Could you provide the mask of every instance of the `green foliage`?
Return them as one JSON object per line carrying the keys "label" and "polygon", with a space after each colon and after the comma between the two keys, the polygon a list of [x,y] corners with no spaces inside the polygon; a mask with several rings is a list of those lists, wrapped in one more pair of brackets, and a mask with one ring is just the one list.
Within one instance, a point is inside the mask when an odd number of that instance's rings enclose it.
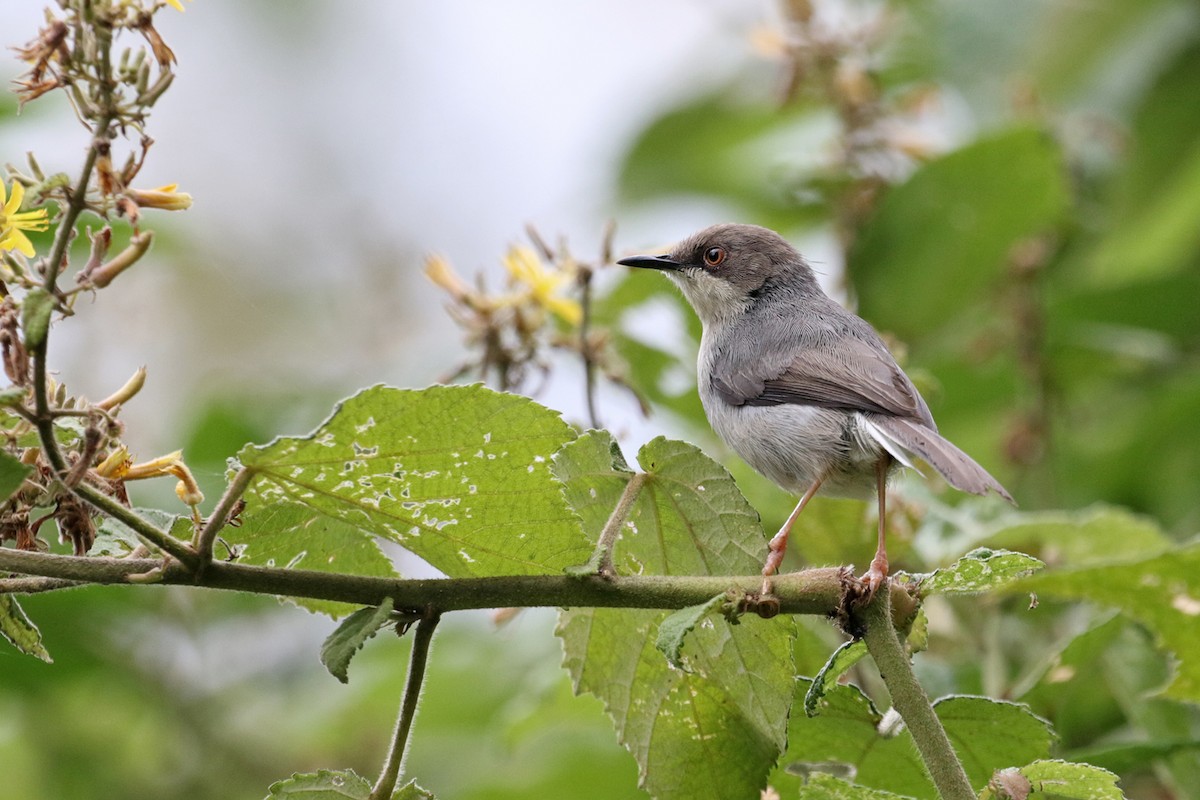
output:
{"label": "green foliage", "polygon": [[46,338],[49,327],[51,315],[54,309],[54,298],[43,289],[35,288],[28,293],[22,302],[22,326],[26,346],[32,349],[38,347]]}
{"label": "green foliage", "polygon": [[1034,762],[1020,769],[1010,768],[999,772],[980,795],[980,800],[1016,800],[1030,796],[1044,795],[1075,800],[1124,800],[1125,795],[1117,786],[1118,776],[1100,768],[1085,764],[1070,763],[1059,760],[1044,760]]}
{"label": "green foliage", "polygon": [[26,478],[33,469],[5,451],[0,451],[0,502],[6,500],[20,488]]}
{"label": "green foliage", "polygon": [[[553,573],[586,560],[591,550],[548,467],[551,455],[574,435],[558,414],[522,397],[494,392],[481,386],[447,386],[417,392],[375,386],[343,402],[328,420],[307,437],[280,439],[265,446],[248,446],[239,453],[238,460],[256,476],[248,498],[248,512],[284,501],[305,506],[314,512],[401,545],[450,576]],[[276,556],[277,563],[288,563],[307,547],[307,537],[292,537],[293,553]]]}
{"label": "green foliage", "polygon": [[[252,493],[248,501],[249,510],[243,515],[241,527],[230,534],[238,543],[239,563],[304,569],[379,577],[394,577],[396,573],[391,561],[381,551],[375,537],[363,529],[331,516],[317,514],[307,505],[284,501],[269,503],[259,501],[256,493]],[[306,598],[284,598],[290,602],[313,611],[339,617],[354,611],[355,607],[347,604]]]}
{"label": "green foliage", "polygon": [[[856,785],[919,798],[933,798],[937,796],[907,731],[899,727],[897,717],[884,718],[868,697],[853,685],[829,686],[816,704],[815,716],[794,714],[789,724],[787,748],[771,781],[780,792],[798,785],[799,777],[832,764],[851,765]],[[934,707],[974,786],[983,787],[994,770],[1049,756],[1052,736],[1047,723],[1022,706],[979,697],[948,697],[937,702]],[[800,679],[797,690],[804,693],[811,687],[810,679]]]}
{"label": "green foliage", "polygon": [[[271,785],[266,800],[368,800],[371,792],[371,783],[352,771],[338,771],[322,770],[315,773],[294,775],[290,778]],[[435,796],[419,787],[413,781],[394,791],[389,800],[435,800]]]}
{"label": "green foliage", "polygon": [[[619,739],[638,761],[641,784],[656,797],[711,798],[752,795],[764,786],[767,773],[782,748],[792,688],[791,643],[794,629],[790,621],[747,619],[737,626],[706,616],[685,639],[677,668],[655,647],[666,612],[605,609],[570,609],[562,612],[559,627],[565,654],[564,662],[578,690],[600,698],[616,726]],[[743,574],[760,566],[763,538],[756,515],[741,497],[727,472],[689,445],[657,438],[640,450],[638,461],[647,476],[617,543],[615,564],[619,573],[675,574]],[[587,531],[597,535],[631,478],[608,433],[590,432],[566,447],[555,458],[554,469]]]}
{"label": "green foliage", "polygon": [[348,681],[347,671],[350,661],[366,642],[382,628],[392,621],[393,604],[391,598],[387,598],[380,606],[363,608],[347,616],[333,633],[325,641],[321,650],[321,661],[335,678],[344,683]]}
{"label": "green foliage", "polygon": [[1058,598],[1087,600],[1107,606],[1115,606],[1153,631],[1163,647],[1170,651],[1178,661],[1176,675],[1165,691],[1168,697],[1195,702],[1200,701],[1200,543],[1191,543],[1150,558],[1126,563],[1068,569],[1033,577],[1017,584],[1019,588]]}
{"label": "green foliage", "polygon": [[53,660],[43,644],[41,634],[37,627],[27,616],[15,597],[10,594],[0,594],[0,635],[21,652],[38,658],[47,663],[52,663]]}
{"label": "green foliage", "polygon": [[966,554],[952,565],[946,568],[937,570],[920,584],[921,592],[926,595],[937,594],[973,594],[996,589],[1014,580],[1041,569],[1044,565],[1037,559],[1019,552],[996,551],[985,548],[978,548]]}
{"label": "green foliage", "polygon": [[1060,148],[1045,131],[1020,127],[981,139],[921,167],[908,180],[888,191],[872,218],[864,225],[849,258],[848,268],[860,293],[860,313],[881,329],[890,331],[915,346],[964,315],[977,315],[976,298],[993,290],[1005,279],[1011,249],[1023,239],[1059,226],[1070,202]]}

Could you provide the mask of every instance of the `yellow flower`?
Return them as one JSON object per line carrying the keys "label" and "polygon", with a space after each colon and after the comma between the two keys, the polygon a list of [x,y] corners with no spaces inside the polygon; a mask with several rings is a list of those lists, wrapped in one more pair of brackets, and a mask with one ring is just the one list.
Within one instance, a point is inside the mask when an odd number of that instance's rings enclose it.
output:
{"label": "yellow flower", "polygon": [[32,244],[23,231],[45,231],[48,227],[47,211],[43,209],[24,212],[18,212],[24,197],[24,186],[15,180],[12,184],[11,197],[6,198],[4,184],[0,180],[0,250],[18,250],[27,257],[34,257],[35,251]]}
{"label": "yellow flower", "polygon": [[185,12],[185,8],[182,4],[181,0],[164,0],[166,4],[172,7],[181,12]]}
{"label": "yellow flower", "polygon": [[510,249],[503,262],[514,282],[524,285],[528,298],[570,324],[578,325],[582,318],[582,309],[578,301],[560,295],[564,285],[571,283],[571,276],[563,271],[553,271],[548,269],[534,251],[527,247],[515,246]]}
{"label": "yellow flower", "polygon": [[189,194],[176,191],[178,184],[169,184],[150,190],[128,189],[124,193],[140,207],[158,208],[168,210],[184,210],[191,207],[193,197]]}

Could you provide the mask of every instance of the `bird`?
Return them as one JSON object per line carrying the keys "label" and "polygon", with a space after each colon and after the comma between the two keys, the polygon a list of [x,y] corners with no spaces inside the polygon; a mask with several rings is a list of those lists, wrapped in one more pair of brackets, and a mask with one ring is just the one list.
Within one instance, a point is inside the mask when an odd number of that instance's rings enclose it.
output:
{"label": "bird", "polygon": [[870,598],[888,578],[885,527],[887,480],[895,470],[923,460],[957,489],[979,495],[993,493],[1013,503],[1012,495],[977,462],[940,434],[927,404],[873,327],[824,293],[806,259],[778,232],[754,225],[727,223],[711,226],[681,241],[667,254],[630,256],[616,262],[624,266],[660,270],[677,285],[701,321],[702,332],[697,362],[698,392],[711,427],[745,462],[800,500],[779,531],[771,538],[763,570],[762,594],[770,596],[795,521],[815,494],[878,500],[877,550],[862,580]]}

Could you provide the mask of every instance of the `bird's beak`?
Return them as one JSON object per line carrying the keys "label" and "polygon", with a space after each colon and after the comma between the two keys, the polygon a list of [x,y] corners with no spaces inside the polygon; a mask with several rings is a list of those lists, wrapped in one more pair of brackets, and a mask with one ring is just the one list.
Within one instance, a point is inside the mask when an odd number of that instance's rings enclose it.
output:
{"label": "bird's beak", "polygon": [[617,261],[618,264],[632,267],[665,270],[676,270],[680,269],[680,264],[672,259],[668,253],[663,255],[651,256],[642,255],[629,257]]}

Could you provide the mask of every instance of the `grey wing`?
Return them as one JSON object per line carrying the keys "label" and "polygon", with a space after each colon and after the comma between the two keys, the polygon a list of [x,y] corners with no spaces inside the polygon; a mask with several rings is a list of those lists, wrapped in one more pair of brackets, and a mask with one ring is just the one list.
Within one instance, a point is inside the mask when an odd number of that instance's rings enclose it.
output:
{"label": "grey wing", "polygon": [[716,368],[712,374],[712,386],[724,400],[733,405],[769,405],[794,404],[811,405],[914,419],[936,431],[934,422],[927,406],[911,382],[881,343],[846,337],[837,341],[836,345],[821,343],[790,349],[784,358],[751,360],[742,359],[739,367]]}

